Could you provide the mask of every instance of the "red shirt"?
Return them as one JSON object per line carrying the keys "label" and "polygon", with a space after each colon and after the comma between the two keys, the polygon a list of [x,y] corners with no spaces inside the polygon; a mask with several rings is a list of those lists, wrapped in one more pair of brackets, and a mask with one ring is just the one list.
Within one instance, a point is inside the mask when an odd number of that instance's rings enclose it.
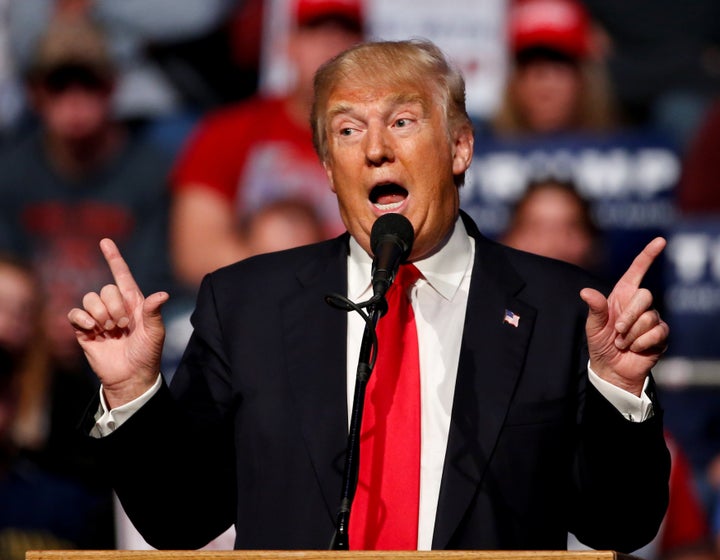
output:
{"label": "red shirt", "polygon": [[660,548],[662,553],[672,554],[672,550],[702,544],[708,539],[709,531],[705,512],[696,493],[693,483],[693,474],[685,454],[670,435],[666,433],[666,441],[671,454],[672,464],[669,484],[670,490],[668,510],[660,534]]}
{"label": "red shirt", "polygon": [[308,201],[318,213],[326,227],[328,235],[336,235],[346,229],[341,221],[336,198],[330,189],[327,176],[313,148],[310,124],[304,127],[298,125],[290,118],[281,99],[256,97],[235,105],[215,111],[206,117],[193,133],[173,172],[173,190],[178,193],[191,184],[211,189],[221,194],[234,207],[238,217],[254,212],[270,202],[285,198],[298,198]]}

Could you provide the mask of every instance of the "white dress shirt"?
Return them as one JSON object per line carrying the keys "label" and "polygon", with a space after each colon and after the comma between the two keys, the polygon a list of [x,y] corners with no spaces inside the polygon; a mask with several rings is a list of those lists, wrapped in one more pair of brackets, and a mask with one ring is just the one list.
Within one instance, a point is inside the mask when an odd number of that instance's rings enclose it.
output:
{"label": "white dress shirt", "polygon": [[[418,534],[418,550],[431,550],[435,519],[448,437],[464,322],[475,250],[474,241],[467,233],[462,220],[458,219],[450,239],[442,249],[430,257],[413,263],[423,275],[410,290],[411,303],[414,311],[418,335],[421,384],[421,456]],[[630,421],[643,421],[652,415],[652,403],[645,393],[638,397],[599,378],[588,366],[589,379],[602,395]],[[365,300],[372,295],[371,282],[372,259],[352,237],[348,262],[348,298],[357,302]],[[159,375],[155,385],[139,398],[120,407],[108,411],[101,388],[101,403],[96,415],[96,424],[90,434],[94,437],[103,437],[116,429],[156,393],[162,383]],[[352,410],[357,365],[365,322],[355,313],[349,313],[347,337],[347,393],[348,411]]]}
{"label": "white dress shirt", "polygon": [[[475,250],[474,241],[467,233],[462,220],[458,218],[452,236],[442,249],[430,257],[413,263],[423,275],[410,290],[410,297],[415,317],[418,336],[421,396],[421,457],[418,535],[418,551],[431,549],[438,500],[449,431],[460,350]],[[588,366],[590,379],[598,389],[626,418],[636,421],[646,419],[652,409],[650,399],[644,393],[642,398],[620,389],[598,377]],[[371,280],[372,259],[351,237],[348,264],[348,298],[357,302],[366,300],[372,295]],[[350,313],[348,320],[347,385],[348,411],[352,406],[358,357],[365,323],[356,313]]]}

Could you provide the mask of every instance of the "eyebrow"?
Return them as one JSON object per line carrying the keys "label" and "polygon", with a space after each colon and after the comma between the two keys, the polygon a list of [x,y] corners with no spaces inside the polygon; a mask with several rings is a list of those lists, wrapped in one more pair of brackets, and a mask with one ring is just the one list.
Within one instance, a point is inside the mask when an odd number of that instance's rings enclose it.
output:
{"label": "eyebrow", "polygon": [[340,103],[335,105],[327,111],[327,121],[329,122],[333,120],[336,116],[348,113],[350,113],[352,109],[351,105],[344,103]]}

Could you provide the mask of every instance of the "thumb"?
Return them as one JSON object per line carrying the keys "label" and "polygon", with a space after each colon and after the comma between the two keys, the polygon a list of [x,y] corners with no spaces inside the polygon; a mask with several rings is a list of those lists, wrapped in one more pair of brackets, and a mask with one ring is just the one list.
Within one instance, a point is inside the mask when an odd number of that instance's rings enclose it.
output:
{"label": "thumb", "polygon": [[580,297],[588,306],[588,314],[586,326],[589,335],[597,332],[603,329],[607,323],[609,318],[608,301],[602,293],[592,288],[584,288],[580,293]]}
{"label": "thumb", "polygon": [[145,321],[151,324],[157,324],[158,322],[162,323],[161,310],[162,306],[169,300],[169,294],[166,292],[156,292],[144,299],[143,306],[143,317]]}

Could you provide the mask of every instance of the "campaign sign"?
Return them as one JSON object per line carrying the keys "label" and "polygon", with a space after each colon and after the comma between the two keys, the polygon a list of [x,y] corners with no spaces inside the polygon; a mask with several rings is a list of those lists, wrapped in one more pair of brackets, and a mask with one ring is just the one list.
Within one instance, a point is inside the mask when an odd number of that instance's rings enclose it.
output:
{"label": "campaign sign", "polygon": [[[720,436],[720,368],[714,365],[720,363],[720,251],[720,215],[713,218],[684,219],[676,224],[668,234],[668,245],[665,252],[665,274],[667,286],[664,299],[664,318],[670,326],[669,348],[666,355],[674,360],[663,360],[660,365],[673,366],[662,370],[663,374],[670,374],[659,387],[660,400],[665,411],[665,425],[685,449],[694,468],[702,473],[717,455],[717,443]],[[703,379],[696,379],[687,373],[695,370],[688,364],[707,364],[707,371]],[[713,380],[713,368],[717,374]]]}
{"label": "campaign sign", "polygon": [[[592,215],[603,236],[606,266],[604,272],[609,280],[616,280],[647,242],[657,235],[664,235],[667,228],[674,223],[676,214],[674,197],[681,167],[680,159],[670,143],[660,136],[643,131],[600,135],[564,135],[540,136],[503,140],[477,133],[474,158],[461,191],[461,207],[470,214],[484,233],[493,238],[499,238],[507,227],[514,207],[532,181],[551,179],[572,182],[580,195],[590,203]],[[652,273],[661,278],[661,271]]]}
{"label": "campaign sign", "polygon": [[474,115],[488,117],[496,111],[501,98],[507,71],[506,15],[508,0],[454,0],[442,2],[435,0],[364,0],[371,37],[386,40],[402,40],[421,37],[434,41],[463,73],[466,86],[466,105],[469,112]]}
{"label": "campaign sign", "polygon": [[720,216],[713,218],[687,219],[677,223],[669,234],[665,260],[666,268],[665,318],[671,328],[668,355],[700,359],[720,359],[720,329],[718,325],[720,318]]}

